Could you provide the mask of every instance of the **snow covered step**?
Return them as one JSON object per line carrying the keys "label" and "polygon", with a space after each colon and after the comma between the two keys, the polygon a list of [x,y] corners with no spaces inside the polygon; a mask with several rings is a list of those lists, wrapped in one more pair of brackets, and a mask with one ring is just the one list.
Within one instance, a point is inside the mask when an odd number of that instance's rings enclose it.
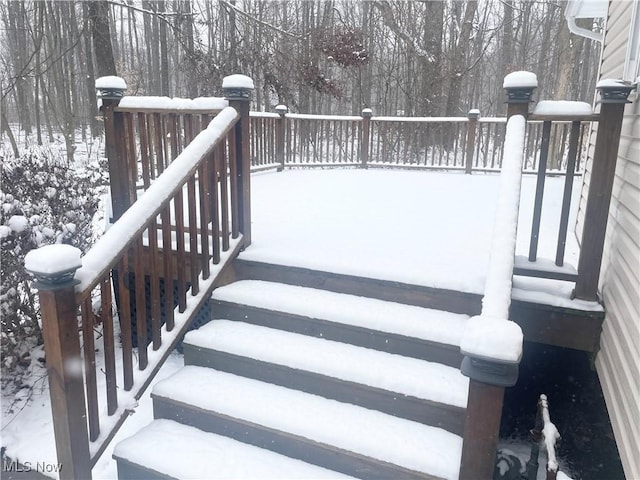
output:
{"label": "snow covered step", "polygon": [[347,343],[459,367],[462,359],[459,349],[459,342],[469,317],[465,315],[452,313],[375,299],[309,288],[255,280],[242,280],[216,289],[212,296],[212,309],[214,317],[246,322]]}
{"label": "snow covered step", "polygon": [[381,411],[426,424],[440,427],[457,434],[462,434],[468,389],[468,379],[455,368],[439,364],[342,343],[235,321],[215,320],[186,335],[184,343],[185,364],[207,367],[303,391]]}
{"label": "snow covered step", "polygon": [[119,479],[163,479],[172,478],[179,479],[242,480],[249,479],[298,480],[303,478],[347,480],[351,477],[234,440],[227,437],[205,432],[170,420],[160,419],[154,421],[134,435],[118,443],[113,455],[117,462]]}
{"label": "snow covered step", "polygon": [[157,383],[152,390],[155,418],[173,419],[209,432],[220,434],[294,458],[359,478],[376,479],[400,478],[409,479],[457,478],[461,458],[462,438],[443,429],[427,426],[379,412],[266,383],[196,366],[186,366],[170,378]]}

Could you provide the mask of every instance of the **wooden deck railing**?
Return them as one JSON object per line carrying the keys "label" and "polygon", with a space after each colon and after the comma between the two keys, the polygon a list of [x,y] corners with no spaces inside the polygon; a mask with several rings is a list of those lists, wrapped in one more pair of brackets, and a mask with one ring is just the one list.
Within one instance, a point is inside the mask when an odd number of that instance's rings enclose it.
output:
{"label": "wooden deck railing", "polygon": [[[165,111],[138,99],[138,106],[106,107],[105,114],[120,113],[120,137],[107,137],[107,145],[129,169],[120,177],[128,188],[126,201],[132,203],[82,259],[82,266],[75,274],[75,280],[60,284],[57,279],[35,273],[38,281],[58,459],[63,467],[61,478],[91,478],[91,468],[172,350],[208,300],[225,266],[250,242],[250,218],[247,214],[249,161],[247,151],[248,98],[229,96],[229,103],[238,107],[225,107],[207,124],[209,112],[178,113]],[[140,195],[134,187],[139,165],[145,189]],[[95,345],[94,330],[100,328],[100,345]],[[140,135],[139,148],[133,138],[133,134]],[[126,145],[118,145],[121,138],[127,138]],[[178,134],[178,123],[184,133]]]}
{"label": "wooden deck railing", "polygon": [[[279,106],[281,113],[251,112],[251,150],[252,168],[256,170],[272,168],[341,167],[430,169],[472,172],[498,172],[502,165],[504,131],[506,119],[502,117],[479,117],[478,110],[470,110],[468,117],[374,117],[368,108],[359,116],[288,114],[285,106]],[[571,120],[554,121],[547,133],[550,140],[549,168],[555,174],[565,174],[569,168],[572,174],[581,174],[583,163],[580,156],[586,153],[587,132],[592,119],[585,118],[580,123],[576,158],[573,163],[569,162]],[[524,169],[526,173],[538,172],[538,153],[542,140],[543,120],[528,121]]]}
{"label": "wooden deck railing", "polygon": [[[514,386],[518,377],[518,367],[522,354],[523,334],[521,328],[510,319],[511,289],[516,246],[517,227],[520,204],[520,193],[526,136],[526,115],[536,82],[535,75],[530,74],[524,86],[511,87],[505,77],[505,86],[508,96],[508,117],[505,135],[505,162],[500,175],[499,192],[490,249],[490,258],[482,303],[481,314],[470,319],[460,342],[460,350],[464,356],[460,371],[469,378],[468,400],[465,420],[459,478],[465,480],[480,478],[492,478],[495,461],[505,387]],[[514,90],[520,94],[513,100]]]}

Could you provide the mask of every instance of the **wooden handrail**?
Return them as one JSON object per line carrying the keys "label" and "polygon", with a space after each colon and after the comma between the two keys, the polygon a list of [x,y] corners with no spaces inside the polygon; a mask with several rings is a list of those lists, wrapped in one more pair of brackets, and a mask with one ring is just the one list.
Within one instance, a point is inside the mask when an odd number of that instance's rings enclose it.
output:
{"label": "wooden handrail", "polygon": [[535,74],[520,72],[526,79],[523,85],[511,86],[505,77],[505,90],[508,98],[507,127],[505,138],[505,151],[510,155],[500,177],[499,203],[495,215],[490,254],[490,260],[481,315],[471,319],[459,345],[464,356],[460,371],[469,378],[469,391],[465,421],[459,479],[492,478],[495,461],[505,387],[515,385],[518,375],[518,365],[521,359],[523,336],[520,327],[509,320],[509,308],[511,301],[511,282],[514,264],[517,223],[524,151],[526,120],[530,101],[537,84]]}

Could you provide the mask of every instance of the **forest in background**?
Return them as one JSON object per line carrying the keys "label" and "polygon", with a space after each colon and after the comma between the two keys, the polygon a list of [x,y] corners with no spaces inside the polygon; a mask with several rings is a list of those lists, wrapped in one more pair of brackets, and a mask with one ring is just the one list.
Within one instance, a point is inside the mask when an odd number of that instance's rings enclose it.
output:
{"label": "forest in background", "polygon": [[[600,50],[599,43],[569,33],[564,16],[565,1],[491,0],[399,1],[305,0],[274,1],[262,0],[94,0],[90,1],[4,0],[0,2],[0,103],[2,134],[12,142],[17,133],[32,135],[39,144],[56,133],[63,134],[68,152],[72,152],[78,128],[82,137],[101,135],[101,125],[96,105],[94,83],[97,77],[115,74],[126,79],[128,95],[154,95],[188,97],[220,95],[221,78],[234,72],[251,76],[256,84],[252,109],[271,111],[276,104],[286,104],[292,112],[327,114],[359,114],[364,107],[372,108],[375,115],[438,116],[464,116],[473,107],[486,116],[504,114],[502,80],[508,72],[525,69],[537,73],[540,84],[535,98],[592,101]],[[586,18],[580,25],[597,30],[602,26]]]}

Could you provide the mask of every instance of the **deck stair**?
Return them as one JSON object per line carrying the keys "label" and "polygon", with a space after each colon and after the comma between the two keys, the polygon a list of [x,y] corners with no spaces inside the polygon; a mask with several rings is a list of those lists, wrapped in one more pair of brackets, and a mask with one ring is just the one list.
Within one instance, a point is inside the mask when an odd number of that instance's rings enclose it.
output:
{"label": "deck stair", "polygon": [[157,383],[152,392],[155,421],[114,449],[120,478],[319,478],[414,479],[458,478],[469,380],[458,369],[461,359],[458,344],[469,316],[371,298],[257,280],[240,280],[215,290],[211,301],[214,320],[186,335],[184,343],[185,367],[169,378]]}

